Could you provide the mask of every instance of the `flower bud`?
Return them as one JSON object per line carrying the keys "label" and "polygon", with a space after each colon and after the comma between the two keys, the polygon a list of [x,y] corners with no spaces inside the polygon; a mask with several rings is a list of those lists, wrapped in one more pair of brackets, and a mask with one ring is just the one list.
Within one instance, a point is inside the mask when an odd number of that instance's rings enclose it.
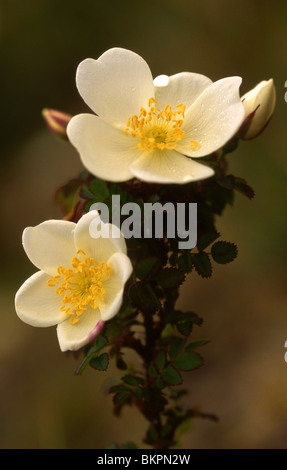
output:
{"label": "flower bud", "polygon": [[241,132],[241,137],[244,139],[251,139],[256,137],[264,130],[271,118],[275,107],[276,95],[273,79],[262,81],[254,88],[245,94],[241,99],[245,109],[245,119],[242,125]]}
{"label": "flower bud", "polygon": [[70,115],[56,110],[44,108],[42,112],[42,115],[49,129],[60,138],[67,140],[66,128],[72,116]]}

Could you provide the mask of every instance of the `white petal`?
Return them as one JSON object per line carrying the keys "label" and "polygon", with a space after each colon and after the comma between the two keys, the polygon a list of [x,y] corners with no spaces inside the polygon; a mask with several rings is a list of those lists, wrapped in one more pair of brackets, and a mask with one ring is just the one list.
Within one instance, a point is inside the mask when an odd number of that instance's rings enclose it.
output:
{"label": "white petal", "polygon": [[62,220],[48,220],[35,227],[29,227],[24,230],[23,235],[23,245],[28,257],[35,266],[41,270],[51,275],[55,275],[58,265],[69,266],[72,258],[75,254],[75,248],[73,240],[73,231],[76,225],[75,223]]}
{"label": "white petal", "polygon": [[76,80],[79,92],[84,100],[92,110],[107,122],[116,127],[120,126],[125,128],[127,118],[139,113],[141,106],[147,107],[149,98],[154,97],[154,92],[153,79],[149,67],[142,57],[131,51],[119,48],[114,48],[105,52],[98,60],[90,59],[84,60],[78,67]]}
{"label": "white petal", "polygon": [[24,284],[20,288],[16,294],[15,301],[15,306],[17,314],[21,320],[30,325],[37,327],[47,327],[55,325],[64,321],[67,317],[66,313],[59,311],[62,304],[61,299],[61,296],[55,293],[55,288],[47,286],[47,281],[51,277],[43,272],[39,271],[26,280]]}
{"label": "white petal", "polygon": [[101,317],[103,321],[107,321],[113,317],[119,312],[123,299],[124,285],[130,276],[132,272],[132,265],[128,257],[121,253],[116,253],[108,260],[108,264],[112,269],[112,275],[109,279],[104,282],[105,293],[104,302],[99,303],[99,308],[101,312]]}
{"label": "white petal", "polygon": [[63,352],[69,350],[76,351],[90,342],[95,338],[95,329],[101,320],[100,313],[99,309],[95,309],[87,308],[84,314],[81,315],[80,319],[77,324],[72,324],[69,318],[57,326],[57,334],[60,347]]}
{"label": "white petal", "polygon": [[123,236],[118,229],[111,224],[102,223],[97,211],[92,210],[81,218],[77,224],[74,234],[74,238],[77,249],[82,249],[87,256],[92,257],[97,261],[106,261],[116,252],[126,253],[127,250],[125,240]]}
{"label": "white petal", "polygon": [[67,127],[67,133],[71,143],[75,146],[79,153],[84,166],[93,174],[104,180],[119,182],[129,180],[133,176],[129,169],[130,165],[140,153],[136,140],[132,137],[127,135],[122,131],[114,128],[97,117],[90,114],[81,114],[72,118]]}
{"label": "white petal", "polygon": [[[159,82],[161,86],[155,86],[155,99],[157,100],[156,106],[162,110],[168,103],[173,109],[177,104],[184,104],[187,110],[203,91],[212,84],[211,80],[203,75],[194,73],[184,72],[170,76],[168,82],[158,78],[163,76],[157,77],[154,81],[155,85]],[[167,86],[164,86],[165,82]]]}
{"label": "white petal", "polygon": [[151,182],[183,184],[191,181],[195,181],[207,178],[213,175],[214,171],[209,167],[198,163],[189,158],[184,156],[173,150],[159,150],[151,154],[147,152],[134,163],[131,168],[135,176],[142,180]]}
{"label": "white petal", "polygon": [[[185,132],[184,138],[178,142],[176,149],[183,154],[194,157],[200,157],[210,154],[223,146],[228,140],[232,138],[240,126],[245,116],[244,108],[239,95],[239,89],[242,79],[239,77],[230,77],[217,81],[203,91],[199,97],[187,111],[185,117],[182,128]],[[198,142],[199,146],[191,145],[189,141],[194,141]]]}

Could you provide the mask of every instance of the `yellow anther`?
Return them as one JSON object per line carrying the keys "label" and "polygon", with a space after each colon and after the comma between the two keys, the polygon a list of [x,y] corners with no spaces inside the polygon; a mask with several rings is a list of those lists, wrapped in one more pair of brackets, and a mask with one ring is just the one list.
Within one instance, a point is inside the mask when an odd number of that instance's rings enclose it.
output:
{"label": "yellow anther", "polygon": [[140,109],[139,117],[135,115],[127,119],[125,134],[133,137],[137,137],[139,141],[138,146],[141,150],[150,152],[151,153],[158,149],[174,149],[176,146],[178,141],[182,139],[184,135],[184,132],[181,128],[184,118],[185,108],[185,104],[178,104],[174,112],[169,104],[162,110],[161,110],[153,106],[156,102],[155,98],[150,98],[148,103],[149,107],[148,111],[143,108]]}
{"label": "yellow anther", "polygon": [[[71,317],[71,323],[75,324],[80,320],[80,316],[85,312],[88,307],[96,309],[100,302],[104,300],[105,292],[104,282],[110,277],[112,271],[106,262],[97,262],[94,258],[86,257],[81,260],[77,257],[73,257],[71,263],[72,268],[67,268],[60,265],[57,269],[57,274],[47,281],[48,287],[54,287],[59,286],[55,290],[56,294],[62,296],[62,305],[59,309]],[[84,251],[78,250],[77,255],[85,255]]]}

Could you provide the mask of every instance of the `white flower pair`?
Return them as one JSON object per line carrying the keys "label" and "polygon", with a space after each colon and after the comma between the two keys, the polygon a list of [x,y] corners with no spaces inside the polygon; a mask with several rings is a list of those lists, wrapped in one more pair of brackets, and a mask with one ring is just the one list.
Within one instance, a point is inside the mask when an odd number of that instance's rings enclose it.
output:
{"label": "white flower pair", "polygon": [[[105,180],[121,182],[135,177],[148,182],[181,184],[210,177],[214,174],[213,169],[195,160],[219,149],[234,136],[246,116],[249,100],[248,95],[243,106],[239,95],[240,77],[225,78],[214,83],[203,75],[185,72],[168,77],[163,74],[153,80],[148,64],[139,55],[124,49],[115,48],[106,52],[97,60],[87,59],[80,64],[77,73],[77,86],[82,97],[97,115],[81,114],[72,118],[67,126],[67,134],[72,144],[78,149],[84,166],[93,174]],[[132,272],[132,267],[123,238],[91,238],[89,231],[90,224],[99,214],[93,211],[82,217],[77,224],[71,222],[51,220],[34,227],[26,228],[23,234],[24,249],[32,262],[40,271],[29,278],[16,293],[16,312],[23,321],[31,325],[44,327],[57,325],[57,334],[62,351],[79,349],[96,338],[105,322],[117,314],[121,306],[125,284]],[[111,232],[113,226],[107,225],[107,229]]]}

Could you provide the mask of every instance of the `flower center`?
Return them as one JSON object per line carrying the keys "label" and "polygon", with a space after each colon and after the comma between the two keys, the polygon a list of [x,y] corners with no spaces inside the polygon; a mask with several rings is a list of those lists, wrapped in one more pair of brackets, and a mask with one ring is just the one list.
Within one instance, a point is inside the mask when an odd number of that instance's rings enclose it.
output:
{"label": "flower center", "polygon": [[[62,305],[60,310],[71,316],[71,323],[75,324],[80,320],[80,316],[90,307],[94,309],[98,307],[99,303],[104,300],[105,292],[104,281],[110,277],[112,270],[105,262],[97,262],[94,258],[84,257],[82,261],[77,257],[73,257],[71,262],[72,268],[67,268],[59,265],[57,269],[57,274],[47,281],[49,287],[57,287],[55,292],[62,297]],[[85,255],[85,253],[80,249],[77,254]]]}
{"label": "flower center", "polygon": [[139,149],[152,153],[157,149],[174,149],[176,146],[178,141],[182,139],[185,133],[181,128],[184,118],[185,108],[185,104],[178,104],[173,112],[170,105],[166,105],[163,111],[153,106],[156,102],[155,98],[150,98],[149,103],[149,110],[142,108],[140,110],[139,116],[134,115],[127,120],[125,131],[126,135],[130,135],[139,139],[138,145]]}

